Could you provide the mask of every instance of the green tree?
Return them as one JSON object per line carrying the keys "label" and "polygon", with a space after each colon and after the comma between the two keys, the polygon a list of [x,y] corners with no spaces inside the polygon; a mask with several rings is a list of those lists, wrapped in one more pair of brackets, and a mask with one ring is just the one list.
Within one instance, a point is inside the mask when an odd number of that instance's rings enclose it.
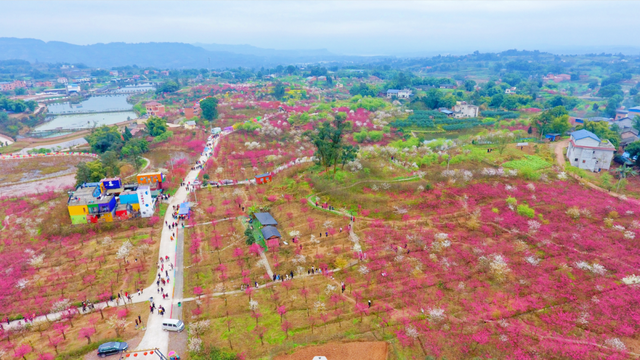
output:
{"label": "green tree", "polygon": [[624,96],[624,92],[622,90],[620,85],[618,84],[608,84],[610,85],[602,86],[598,91],[597,95],[601,97],[612,97],[616,95]]}
{"label": "green tree", "polygon": [[296,71],[296,67],[292,66],[294,65],[288,65],[286,69],[286,73],[290,75],[294,73]]}
{"label": "green tree", "polygon": [[505,96],[503,101],[502,102],[501,106],[506,109],[511,110],[517,109],[518,104],[517,100],[515,96]]}
{"label": "green tree", "polygon": [[491,99],[489,103],[489,106],[493,108],[498,108],[502,105],[504,98],[504,94],[500,93],[497,93],[491,97]]}
{"label": "green tree", "polygon": [[95,129],[85,138],[91,147],[92,151],[99,154],[109,151],[114,151],[119,152],[124,143],[122,136],[118,130],[118,126],[108,126],[104,125]]}
{"label": "green tree", "polygon": [[563,115],[553,119],[550,125],[550,128],[552,132],[561,134],[561,135],[568,131],[571,127],[571,125],[569,121],[569,116],[567,115]]}
{"label": "green tree", "polygon": [[169,80],[157,87],[156,92],[157,93],[172,93],[177,91],[180,89],[180,85],[175,81],[171,80]]}
{"label": "green tree", "polygon": [[477,84],[474,80],[467,80],[464,82],[464,86],[465,90],[470,92],[474,90],[474,89]]}
{"label": "green tree", "polygon": [[254,234],[250,227],[247,227],[244,233],[246,239],[245,241],[247,245],[251,245],[255,243],[256,241]]}
{"label": "green tree", "polygon": [[101,155],[100,159],[102,164],[102,168],[105,170],[106,176],[110,177],[119,176],[120,174],[120,159],[118,154],[114,151],[107,151]]}
{"label": "green tree", "polygon": [[545,111],[533,118],[533,124],[537,129],[540,135],[551,132],[551,125],[554,119],[561,116],[568,115],[568,113],[563,106],[559,106]]}
{"label": "green tree", "polygon": [[207,120],[211,121],[217,118],[218,114],[217,106],[219,101],[213,97],[208,97],[200,101],[200,106],[202,113],[202,117]]}
{"label": "green tree", "polygon": [[77,167],[76,178],[76,186],[80,185],[87,182],[96,182],[107,176],[106,175],[106,172],[100,160],[90,161],[92,162],[79,163]]}
{"label": "green tree", "polygon": [[147,131],[150,136],[155,137],[160,135],[164,133],[167,129],[166,120],[162,118],[154,116],[151,116],[147,121],[146,123],[146,127]]}
{"label": "green tree", "polygon": [[272,94],[275,98],[279,100],[283,98],[285,94],[285,87],[281,82],[277,82],[275,86]]}
{"label": "green tree", "polygon": [[622,180],[625,179],[630,176],[637,176],[638,172],[629,167],[623,165],[615,170],[619,177],[619,180],[616,186],[616,193],[619,189],[619,187]]}
{"label": "green tree", "polygon": [[343,132],[346,125],[345,121],[347,115],[341,112],[335,115],[335,119],[332,123],[327,122],[323,122],[316,132],[306,131],[305,135],[309,137],[316,148],[315,156],[319,165],[324,166],[327,172],[330,166],[334,165],[334,175],[336,170],[336,166],[342,153],[343,145]]}
{"label": "green tree", "polygon": [[350,145],[347,145],[343,146],[342,151],[340,157],[340,161],[342,165],[342,169],[343,169],[347,162],[353,161],[357,158],[357,154],[359,150],[359,146]]}
{"label": "green tree", "polygon": [[123,137],[123,138],[125,142],[128,142],[133,136],[128,127],[126,125],[124,130]]}
{"label": "green tree", "polygon": [[122,148],[121,152],[122,156],[129,159],[137,170],[139,170],[143,162],[143,158],[140,155],[149,151],[149,145],[147,141],[143,139],[132,139]]}
{"label": "green tree", "polygon": [[30,100],[28,101],[26,101],[25,104],[29,110],[31,112],[32,112],[36,109],[38,105],[36,101]]}
{"label": "green tree", "polygon": [[[639,159],[640,157],[640,141],[636,141],[629,144],[625,147],[625,151],[630,154],[629,155],[631,159],[638,157]],[[636,166],[638,164],[637,160],[636,162]]]}

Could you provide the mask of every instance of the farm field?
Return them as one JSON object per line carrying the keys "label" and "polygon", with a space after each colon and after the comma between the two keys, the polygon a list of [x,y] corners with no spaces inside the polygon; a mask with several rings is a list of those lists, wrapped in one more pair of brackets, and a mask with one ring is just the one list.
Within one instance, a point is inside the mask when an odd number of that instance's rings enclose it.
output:
{"label": "farm field", "polygon": [[[28,360],[92,358],[99,343],[116,339],[129,341],[134,348],[165,337],[183,359],[303,359],[319,355],[344,359],[631,359],[640,351],[638,334],[640,315],[640,252],[637,248],[640,226],[635,174],[626,179],[614,178],[615,172],[589,173],[560,165],[553,144],[539,140],[535,127],[539,118],[518,108],[538,100],[521,97],[516,109],[488,110],[476,118],[457,118],[440,113],[424,99],[414,101],[348,94],[348,90],[290,75],[285,83],[267,81],[211,83],[153,96],[167,108],[167,118],[180,124],[183,107],[212,95],[218,102],[214,121],[197,118],[195,127],[169,126],[171,134],[154,136],[144,130],[126,144],[149,142],[143,153],[119,157],[115,171],[130,184],[138,172],[164,171],[163,190],[191,210],[170,229],[172,210],[167,202],[161,203],[152,218],[72,226],[66,206],[67,194],[60,191],[0,198],[0,266],[7,275],[1,278],[0,321],[9,325],[0,329],[0,358],[11,356]],[[184,321],[186,332],[167,336],[160,328],[144,329],[135,322],[139,315],[146,325],[150,303],[137,295],[138,289],[148,288],[166,268],[156,260],[170,248],[178,270],[169,289],[169,316]],[[0,183],[20,182],[21,187],[50,174],[71,176],[77,157],[8,161]],[[471,96],[460,88],[442,90],[441,101]],[[264,231],[256,213],[269,213],[278,223]],[[76,311],[84,301],[110,305],[82,314]],[[345,77],[340,83],[373,91],[362,79]],[[585,181],[619,192],[630,199],[591,189]],[[111,301],[119,296],[133,295],[139,302],[122,304]],[[61,317],[32,323],[32,318],[53,313]],[[282,98],[274,100],[274,86],[282,86]],[[211,136],[214,126],[223,128],[220,138]],[[221,186],[207,182],[232,180]],[[211,157],[204,148],[212,141]],[[568,121],[568,113],[553,118]]]}
{"label": "farm field", "polygon": [[91,157],[77,156],[51,156],[47,157],[43,157],[23,159],[7,160],[2,160],[2,166],[3,170],[0,176],[0,186],[33,181],[45,178],[54,178],[60,176],[71,174],[75,174],[77,164],[82,162],[91,161]]}

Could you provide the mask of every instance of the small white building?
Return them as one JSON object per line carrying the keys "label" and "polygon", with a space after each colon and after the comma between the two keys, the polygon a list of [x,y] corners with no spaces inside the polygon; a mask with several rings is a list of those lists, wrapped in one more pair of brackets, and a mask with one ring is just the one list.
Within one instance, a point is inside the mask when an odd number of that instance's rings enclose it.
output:
{"label": "small white building", "polygon": [[77,93],[81,91],[81,88],[79,84],[74,84],[72,83],[67,85],[67,92],[70,93],[75,92]]}
{"label": "small white building", "polygon": [[583,169],[587,169],[594,172],[601,169],[608,170],[616,149],[612,143],[607,140],[600,140],[596,135],[589,131],[583,129],[571,133],[570,143],[567,152],[567,157],[571,165]]}
{"label": "small white building", "polygon": [[479,107],[474,105],[467,104],[466,102],[458,102],[453,108],[454,114],[453,114],[455,118],[473,118],[478,117],[479,113]]}
{"label": "small white building", "polygon": [[410,90],[403,90],[389,89],[387,92],[387,98],[391,98],[395,96],[397,98],[403,98],[407,99],[408,98],[412,95],[412,91]]}

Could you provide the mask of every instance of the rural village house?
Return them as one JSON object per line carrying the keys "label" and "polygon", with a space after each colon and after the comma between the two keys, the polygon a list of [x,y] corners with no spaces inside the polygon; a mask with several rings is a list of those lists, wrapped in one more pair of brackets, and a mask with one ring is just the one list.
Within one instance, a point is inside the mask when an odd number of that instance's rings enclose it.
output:
{"label": "rural village house", "polygon": [[583,169],[587,169],[595,172],[601,169],[608,170],[616,147],[607,140],[601,140],[593,133],[583,129],[571,133],[570,142],[567,152],[567,156],[571,165]]}

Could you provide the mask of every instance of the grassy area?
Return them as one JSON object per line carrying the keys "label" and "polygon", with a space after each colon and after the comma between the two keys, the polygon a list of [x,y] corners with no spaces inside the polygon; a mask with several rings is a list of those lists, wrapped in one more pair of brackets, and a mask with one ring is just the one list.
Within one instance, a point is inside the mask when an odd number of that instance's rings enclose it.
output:
{"label": "grassy area", "polygon": [[[160,203],[158,211],[158,216],[162,219],[164,219],[164,217],[168,208],[168,204],[166,203]],[[175,194],[175,191],[174,192]]]}

